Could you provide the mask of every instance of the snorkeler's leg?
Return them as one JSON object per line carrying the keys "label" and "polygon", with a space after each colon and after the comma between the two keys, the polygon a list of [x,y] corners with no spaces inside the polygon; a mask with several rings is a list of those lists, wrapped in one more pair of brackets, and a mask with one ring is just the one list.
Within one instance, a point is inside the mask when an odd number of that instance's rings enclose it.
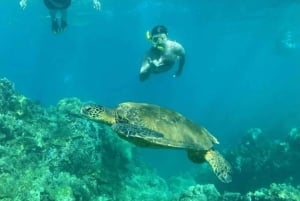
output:
{"label": "snorkeler's leg", "polygon": [[150,73],[148,72],[143,72],[141,73],[140,73],[139,77],[140,81],[143,81],[147,79],[150,75]]}
{"label": "snorkeler's leg", "polygon": [[49,10],[49,13],[51,18],[52,28],[52,32],[56,34],[57,33],[59,32],[59,25],[58,20],[56,16],[57,11],[55,10],[51,10],[53,9]]}
{"label": "snorkeler's leg", "polygon": [[62,11],[61,9],[61,31],[64,31],[67,27],[68,23],[67,25],[67,9],[63,9]]}

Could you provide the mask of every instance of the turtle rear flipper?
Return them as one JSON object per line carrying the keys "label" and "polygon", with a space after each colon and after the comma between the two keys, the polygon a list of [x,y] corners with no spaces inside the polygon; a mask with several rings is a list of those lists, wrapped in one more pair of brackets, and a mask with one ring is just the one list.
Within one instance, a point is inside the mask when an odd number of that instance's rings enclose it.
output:
{"label": "turtle rear flipper", "polygon": [[205,154],[204,156],[205,160],[209,163],[217,177],[223,182],[226,183],[230,183],[232,180],[231,176],[232,170],[231,166],[223,157],[218,151],[212,150],[208,150]]}

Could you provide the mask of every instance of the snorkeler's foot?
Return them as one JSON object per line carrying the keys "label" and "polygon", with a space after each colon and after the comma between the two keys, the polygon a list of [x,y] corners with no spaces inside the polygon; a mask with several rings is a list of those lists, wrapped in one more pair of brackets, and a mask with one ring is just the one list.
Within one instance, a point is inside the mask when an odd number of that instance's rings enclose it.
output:
{"label": "snorkeler's foot", "polygon": [[140,81],[144,81],[151,75],[148,73],[140,73],[139,78]]}
{"label": "snorkeler's foot", "polygon": [[59,27],[58,19],[56,18],[52,20],[52,31],[55,35],[56,34],[58,33],[60,28]]}

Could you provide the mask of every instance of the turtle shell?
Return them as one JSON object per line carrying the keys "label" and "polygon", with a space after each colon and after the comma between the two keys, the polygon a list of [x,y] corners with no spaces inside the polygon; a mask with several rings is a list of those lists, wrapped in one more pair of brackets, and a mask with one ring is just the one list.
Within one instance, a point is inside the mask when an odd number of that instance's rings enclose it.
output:
{"label": "turtle shell", "polygon": [[[124,129],[120,129],[120,127],[114,129],[121,137],[136,144],[149,147],[153,147],[180,148],[196,150],[208,150],[212,148],[214,144],[218,143],[217,139],[207,130],[203,127],[195,123],[179,113],[156,105],[144,103],[125,102],[118,105],[115,110],[116,120],[116,125],[122,125]],[[129,130],[134,127],[135,135],[129,135],[123,130]],[[148,133],[153,133],[157,135],[151,135]]]}

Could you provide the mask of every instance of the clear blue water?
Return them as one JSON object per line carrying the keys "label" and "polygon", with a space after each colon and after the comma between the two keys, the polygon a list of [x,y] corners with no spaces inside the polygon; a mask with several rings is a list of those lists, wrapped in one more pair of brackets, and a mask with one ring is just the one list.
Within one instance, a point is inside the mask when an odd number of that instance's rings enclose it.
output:
{"label": "clear blue water", "polygon": [[[93,101],[113,107],[120,102],[129,101],[140,101],[158,104],[179,111],[207,128],[221,140],[221,148],[234,145],[249,128],[260,127],[267,134],[275,138],[284,138],[292,127],[299,127],[300,117],[300,11],[300,3],[296,1],[267,0],[262,2],[257,0],[236,1],[180,0],[149,1],[103,0],[101,12],[94,10],[91,3],[83,0],[75,0],[69,10],[69,26],[67,32],[57,35],[52,34],[50,30],[50,21],[47,10],[41,1],[29,0],[26,10],[20,9],[17,1],[2,1],[0,8],[1,40],[0,52],[0,77],[6,77],[15,83],[19,92],[47,106],[55,104],[59,100],[66,97],[77,97],[84,101]],[[157,24],[165,24],[169,30],[169,38],[179,41],[186,48],[187,60],[182,76],[175,79],[171,77],[175,68],[166,73],[153,76],[143,84],[138,81],[139,68],[145,52],[150,45],[145,36],[145,32]],[[146,159],[167,176],[192,166],[183,152],[176,152],[153,150],[142,151]]]}

